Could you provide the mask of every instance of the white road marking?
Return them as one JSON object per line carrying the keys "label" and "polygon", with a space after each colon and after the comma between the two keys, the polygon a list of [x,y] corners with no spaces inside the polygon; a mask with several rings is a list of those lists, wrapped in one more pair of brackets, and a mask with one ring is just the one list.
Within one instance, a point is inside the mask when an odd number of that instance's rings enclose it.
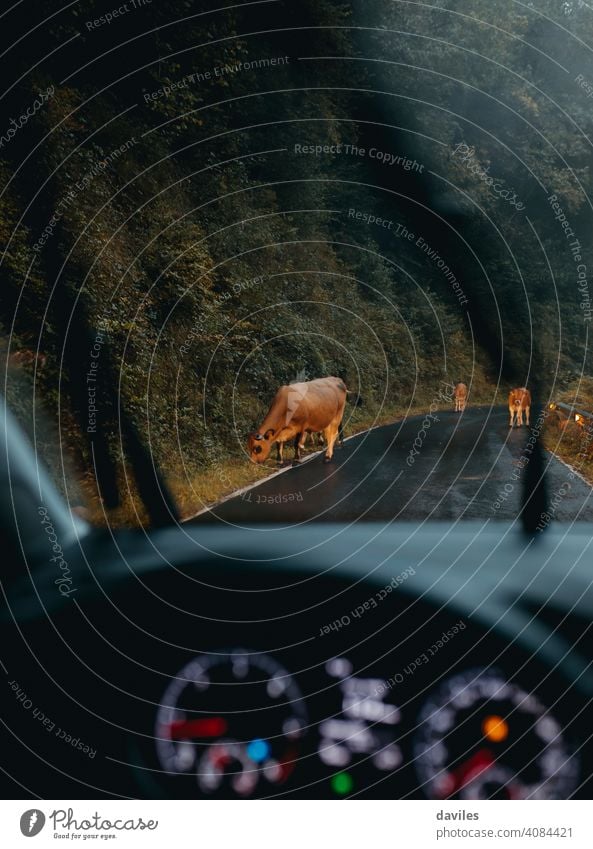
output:
{"label": "white road marking", "polygon": [[[298,464],[293,466],[292,464],[273,472],[260,480],[248,485],[233,492],[211,505],[202,509],[189,517],[182,521],[187,522],[213,510],[230,500],[240,496],[247,492],[252,490],[282,474],[286,473],[292,469],[307,463],[325,452],[325,448],[305,456]],[[345,438],[344,442],[357,438],[378,428],[387,425],[376,425]]]}

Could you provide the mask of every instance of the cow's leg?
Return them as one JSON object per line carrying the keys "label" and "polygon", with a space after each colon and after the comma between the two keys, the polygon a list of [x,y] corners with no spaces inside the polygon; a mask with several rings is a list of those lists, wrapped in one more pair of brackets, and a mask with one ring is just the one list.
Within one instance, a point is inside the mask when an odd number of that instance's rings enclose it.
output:
{"label": "cow's leg", "polygon": [[530,425],[530,408],[529,406],[525,408],[526,422],[526,426],[529,427]]}
{"label": "cow's leg", "polygon": [[340,448],[342,448],[344,444],[344,443],[343,425],[341,421],[338,428],[338,443]]}
{"label": "cow's leg", "polygon": [[279,464],[283,464],[283,447],[284,443],[279,441],[278,440],[276,444],[277,446],[277,460]]}
{"label": "cow's leg", "polygon": [[301,453],[304,449],[307,433],[303,432],[296,435],[294,444],[295,454],[295,460],[298,462],[301,458]]}
{"label": "cow's leg", "polygon": [[329,463],[333,456],[334,447],[338,434],[339,425],[333,421],[324,432],[326,439],[327,447],[324,458],[324,462]]}
{"label": "cow's leg", "polygon": [[509,410],[510,418],[509,427],[513,428],[514,414],[514,408],[511,406],[510,405]]}
{"label": "cow's leg", "polygon": [[519,406],[517,410],[517,424],[519,428],[523,425],[523,410],[521,406]]}
{"label": "cow's leg", "polygon": [[301,450],[304,450],[308,439],[310,440],[310,444],[309,451],[313,451],[317,448],[322,445],[322,435],[319,433],[311,431],[303,431],[302,438],[299,444]]}

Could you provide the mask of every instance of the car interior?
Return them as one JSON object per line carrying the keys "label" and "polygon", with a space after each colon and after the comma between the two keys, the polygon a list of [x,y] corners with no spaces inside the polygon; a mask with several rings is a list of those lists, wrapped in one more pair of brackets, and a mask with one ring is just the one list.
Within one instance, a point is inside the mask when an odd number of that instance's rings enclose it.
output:
{"label": "car interior", "polygon": [[[103,164],[40,244],[29,289],[11,289],[0,320],[5,354],[0,453],[2,560],[1,646],[3,751],[0,778],[4,798],[140,799],[588,799],[591,793],[593,671],[590,490],[588,472],[544,441],[542,419],[562,415],[576,433],[590,436],[588,411],[559,391],[590,368],[586,321],[574,280],[586,254],[588,138],[565,163],[564,137],[538,130],[540,97],[562,113],[560,65],[587,75],[589,48],[569,63],[585,4],[514,4],[506,13],[481,2],[414,4],[373,3],[249,3],[236,12],[205,2],[157,5],[101,23],[111,4],[85,2],[61,32],[58,17],[32,36],[45,57],[58,42],[70,45],[48,60],[48,74],[78,118],[67,132],[87,134],[86,110],[95,110],[105,125],[125,109],[157,116],[149,131],[137,120],[134,145],[102,145]],[[158,163],[211,136],[213,146],[197,150],[208,178],[182,165],[179,178],[213,241],[226,228],[239,228],[207,261],[195,232],[171,248],[169,212],[155,177],[150,214],[160,227],[156,265],[134,279],[127,242],[112,262],[123,270],[92,277],[75,241],[102,200],[75,216],[107,173],[134,180],[125,158],[141,148]],[[312,432],[300,463],[287,441],[281,466],[272,452],[256,482],[246,449],[278,387],[294,376],[303,381],[335,373],[347,383],[343,442],[327,465]],[[182,265],[175,279],[162,277],[162,302],[143,300],[174,254],[245,281],[256,280],[272,253],[286,288],[272,275],[248,322],[233,303]],[[175,432],[182,460],[204,446],[200,467],[212,482],[228,456],[245,477],[208,499],[179,494],[161,443]],[[369,341],[361,341],[356,362],[348,353],[357,336],[344,313],[362,290],[346,265],[351,251],[368,275],[364,297],[386,324],[375,328],[391,358],[380,374]],[[368,227],[388,258],[391,216],[416,236],[423,232],[438,260],[423,251],[421,268],[398,245],[384,266],[403,280],[396,296],[386,285],[367,246],[354,246],[357,228]],[[527,215],[491,193],[468,157],[483,138],[502,152],[481,160],[511,184],[530,207]],[[417,298],[441,298],[465,334],[429,305],[405,344],[385,304],[390,297],[403,316],[410,309]],[[323,274],[342,275],[335,299],[335,358],[325,353],[323,305],[331,295]],[[188,331],[182,289],[193,286],[200,316],[228,310],[227,322]],[[531,424],[508,429],[507,391],[531,388]],[[96,256],[123,224],[104,210],[84,236]],[[281,233],[253,230],[240,203],[256,186],[253,218],[290,214]],[[564,515],[554,501],[559,468],[583,495],[583,505]],[[264,151],[266,144],[301,157],[281,172],[263,155],[241,173],[234,159]],[[249,333],[290,336],[298,319],[300,346],[277,355],[272,344],[260,355]],[[294,153],[294,145],[346,145],[393,154],[393,161],[347,152]],[[436,394],[454,378],[469,384],[468,404],[456,413],[451,392]],[[512,449],[513,479],[484,457],[502,452],[494,432]],[[253,63],[245,70],[207,75],[212,62],[204,43],[223,61]],[[431,480],[455,450],[443,496],[431,496]],[[98,356],[97,415],[89,419],[89,373]],[[134,489],[136,515],[125,522],[110,519]],[[37,236],[49,216],[45,207],[35,220],[28,211],[21,225]],[[81,483],[81,458],[98,495],[91,510]],[[572,223],[584,258],[576,263],[561,215]],[[521,244],[540,227],[542,234],[537,263]],[[465,305],[436,262],[454,270],[468,301]],[[39,177],[29,172],[17,186],[28,202]],[[433,355],[438,364],[429,380],[413,358]],[[137,257],[153,242],[147,226],[138,224]],[[316,208],[326,204],[329,235],[316,232]],[[149,325],[164,335],[146,344],[146,362],[137,351]],[[232,331],[237,359],[216,360]],[[398,395],[403,413],[382,417],[383,404]],[[292,275],[317,275],[305,296]],[[174,313],[179,320],[178,348],[166,336]],[[328,237],[341,261],[315,251]],[[150,203],[144,189],[130,198],[135,211]],[[324,184],[323,204],[309,194],[309,183]],[[265,68],[252,64],[273,56],[291,59]],[[408,489],[414,509],[394,509]],[[354,103],[325,100],[347,89]],[[473,414],[480,437],[463,436]],[[375,181],[353,170],[359,157]],[[227,111],[210,124],[210,104]],[[17,157],[15,137],[0,157]],[[69,169],[66,146],[54,166]],[[126,302],[130,275],[138,287]],[[463,180],[477,181],[472,199]],[[186,79],[173,94],[162,88]]]}

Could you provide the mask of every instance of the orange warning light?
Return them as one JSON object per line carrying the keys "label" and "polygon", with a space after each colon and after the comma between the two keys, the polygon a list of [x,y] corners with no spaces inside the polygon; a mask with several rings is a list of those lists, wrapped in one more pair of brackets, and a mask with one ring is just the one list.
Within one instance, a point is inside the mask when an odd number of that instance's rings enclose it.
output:
{"label": "orange warning light", "polygon": [[493,742],[503,742],[508,736],[509,730],[507,722],[502,717],[495,715],[489,715],[484,720],[482,724],[482,730],[485,737]]}

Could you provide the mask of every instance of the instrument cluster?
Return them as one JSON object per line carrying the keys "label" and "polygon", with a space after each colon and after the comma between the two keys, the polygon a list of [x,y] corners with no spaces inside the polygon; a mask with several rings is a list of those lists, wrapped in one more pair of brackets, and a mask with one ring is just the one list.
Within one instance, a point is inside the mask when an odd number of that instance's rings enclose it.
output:
{"label": "instrument cluster", "polygon": [[450,674],[432,687],[411,687],[411,673],[401,672],[390,677],[356,670],[348,656],[327,658],[321,669],[307,669],[295,677],[272,656],[239,647],[197,656],[174,676],[162,694],[155,721],[153,772],[174,796],[212,798],[263,798],[288,796],[339,797],[375,796],[445,799],[563,799],[575,792],[579,779],[578,755],[572,748],[553,709],[494,667],[474,667]]}

